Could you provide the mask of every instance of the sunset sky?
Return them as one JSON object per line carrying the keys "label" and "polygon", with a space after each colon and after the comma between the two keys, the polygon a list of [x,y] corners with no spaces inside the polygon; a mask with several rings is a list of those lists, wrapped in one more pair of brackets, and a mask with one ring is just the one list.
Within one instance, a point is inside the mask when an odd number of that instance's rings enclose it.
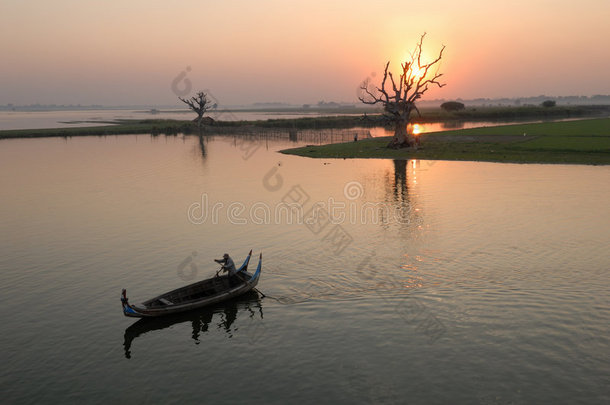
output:
{"label": "sunset sky", "polygon": [[[178,104],[172,81],[184,71],[194,90],[208,88],[221,104],[230,105],[264,102],[313,103],[320,101],[356,101],[358,83],[370,76],[378,78],[387,59],[396,67],[425,31],[424,53],[433,57],[444,43],[446,50],[441,67],[447,87],[429,92],[427,98],[477,98],[610,94],[610,0],[537,0],[491,1],[487,0],[387,1],[315,1],[301,2],[264,0],[254,1],[153,0],[105,1],[59,0],[49,1],[3,0],[0,5],[0,104],[29,104],[34,103],[128,105]],[[178,90],[184,89],[184,82],[179,82]]]}

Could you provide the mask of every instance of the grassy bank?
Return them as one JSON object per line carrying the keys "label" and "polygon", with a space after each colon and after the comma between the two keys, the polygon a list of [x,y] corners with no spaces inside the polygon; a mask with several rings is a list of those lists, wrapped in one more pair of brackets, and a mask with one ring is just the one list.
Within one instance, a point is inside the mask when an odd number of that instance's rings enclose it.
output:
{"label": "grassy bank", "polygon": [[5,138],[24,138],[47,137],[95,136],[145,133],[154,134],[166,134],[189,133],[197,128],[191,121],[169,120],[118,120],[106,123],[111,125],[84,127],[58,128],[40,129],[8,130],[0,131],[0,139]]}
{"label": "grassy bank", "polygon": [[281,153],[317,158],[370,158],[452,160],[485,161],[497,162],[605,164],[610,164],[610,118],[531,124],[510,125],[469,129],[423,134],[421,140],[422,146],[417,150],[402,149],[396,150],[385,148],[391,138],[376,138],[347,143],[318,146],[310,146],[285,150]]}

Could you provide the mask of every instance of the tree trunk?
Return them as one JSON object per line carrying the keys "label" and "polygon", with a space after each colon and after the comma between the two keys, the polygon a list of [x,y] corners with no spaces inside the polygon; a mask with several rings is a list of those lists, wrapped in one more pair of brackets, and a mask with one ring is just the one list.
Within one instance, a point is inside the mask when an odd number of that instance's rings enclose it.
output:
{"label": "tree trunk", "polygon": [[407,132],[407,128],[408,120],[400,119],[395,122],[394,136],[389,146],[394,148],[398,148],[409,147],[415,145],[414,141]]}

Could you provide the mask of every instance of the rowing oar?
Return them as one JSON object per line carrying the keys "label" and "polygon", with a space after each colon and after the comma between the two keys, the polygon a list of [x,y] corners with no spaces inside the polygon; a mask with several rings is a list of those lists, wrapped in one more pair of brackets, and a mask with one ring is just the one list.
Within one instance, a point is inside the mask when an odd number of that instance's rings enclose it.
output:
{"label": "rowing oar", "polygon": [[[268,297],[267,296],[255,287],[253,287],[251,288],[262,296],[262,298]],[[248,281],[241,277],[242,276],[238,273],[234,274],[243,281],[247,283]]]}
{"label": "rowing oar", "polygon": [[[267,296],[255,287],[253,287],[253,290],[260,294],[262,297],[263,298],[267,297]],[[248,281],[241,277],[242,276],[238,273],[234,274],[242,281],[247,283]],[[222,267],[216,272],[215,277],[217,277],[218,276],[220,271],[223,270],[223,267]]]}

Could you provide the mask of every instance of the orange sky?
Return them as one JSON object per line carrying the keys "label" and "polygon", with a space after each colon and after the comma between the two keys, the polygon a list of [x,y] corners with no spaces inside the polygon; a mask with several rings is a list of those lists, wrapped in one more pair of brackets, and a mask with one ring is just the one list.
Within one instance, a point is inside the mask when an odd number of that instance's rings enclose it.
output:
{"label": "orange sky", "polygon": [[610,0],[538,0],[522,1],[438,0],[434,2],[382,1],[320,1],[300,2],[264,0],[215,2],[198,0],[161,1],[157,0],[101,1],[56,0],[47,2],[4,0],[0,5],[0,104],[56,103],[61,104],[172,104],[177,100],[171,81],[189,66],[187,77],[195,89],[209,89],[221,104],[241,104],[263,101],[314,103],[320,100],[355,101],[359,83],[373,73],[380,74],[387,59],[396,64],[414,45],[423,31],[428,33],[424,46],[426,53],[435,55],[443,43],[447,46],[441,69],[445,74],[446,87],[429,93],[428,98],[465,98],[610,94]]}

